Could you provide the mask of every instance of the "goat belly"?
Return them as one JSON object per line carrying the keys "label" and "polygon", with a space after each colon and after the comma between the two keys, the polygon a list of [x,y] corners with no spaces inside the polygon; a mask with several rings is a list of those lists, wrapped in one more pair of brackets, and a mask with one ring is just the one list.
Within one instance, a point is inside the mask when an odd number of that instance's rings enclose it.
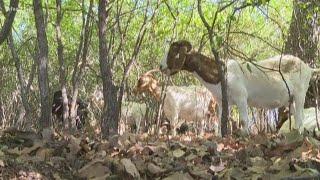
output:
{"label": "goat belly", "polygon": [[[258,80],[252,80],[252,79],[246,83],[246,88],[248,96],[248,104],[251,106],[257,107],[272,108],[276,108],[285,105],[287,105],[289,101],[289,97],[288,90],[285,83],[282,80],[271,78],[268,79],[264,81]],[[292,94],[292,89],[293,89],[290,81],[287,81],[287,84]]]}

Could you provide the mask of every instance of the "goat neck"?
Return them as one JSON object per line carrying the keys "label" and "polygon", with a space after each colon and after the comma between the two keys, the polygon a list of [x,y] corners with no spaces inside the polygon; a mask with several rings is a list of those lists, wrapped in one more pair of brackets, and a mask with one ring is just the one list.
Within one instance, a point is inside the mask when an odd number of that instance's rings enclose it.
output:
{"label": "goat neck", "polygon": [[184,70],[186,70],[190,72],[196,73],[205,81],[212,84],[216,84],[220,83],[221,80],[218,71],[218,66],[216,62],[212,59],[200,53],[196,52],[192,52],[187,54],[185,62],[183,67],[181,68]]}
{"label": "goat neck", "polygon": [[158,83],[157,84],[156,86],[150,86],[148,89],[149,92],[159,103],[161,99],[161,89]]}

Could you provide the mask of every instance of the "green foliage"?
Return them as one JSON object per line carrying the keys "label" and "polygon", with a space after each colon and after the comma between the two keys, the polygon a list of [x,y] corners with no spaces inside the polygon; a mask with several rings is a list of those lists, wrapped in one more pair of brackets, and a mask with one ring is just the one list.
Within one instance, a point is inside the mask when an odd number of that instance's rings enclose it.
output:
{"label": "green foliage", "polygon": [[[128,76],[127,87],[131,89],[135,86],[138,76],[145,71],[158,67],[168,46],[164,41],[169,40],[187,39],[192,43],[194,50],[198,49],[203,38],[206,43],[202,52],[210,56],[209,45],[207,41],[206,30],[202,23],[198,14],[196,1],[182,0],[166,1],[167,5],[163,1],[160,5],[157,13],[152,21],[150,21],[151,15],[156,9],[156,1],[150,1],[149,6],[147,1],[131,0],[112,1],[108,22],[108,38],[113,36],[113,44],[109,53],[110,58],[115,55],[115,62],[113,70],[116,78],[116,83],[119,84],[122,78],[125,65],[130,61],[139,31],[147,8],[148,25],[140,50],[136,58],[137,61]],[[224,52],[223,56],[238,59],[244,55],[252,58],[261,59],[280,53],[261,40],[262,39],[274,46],[281,49],[291,18],[292,2],[288,0],[250,0],[238,2],[224,10],[218,17],[214,30],[217,35],[215,39],[216,45]],[[76,52],[79,44],[82,25],[82,12],[88,13],[89,0],[85,0],[84,10],[80,1],[72,0],[64,0],[62,4],[63,18],[61,26],[64,48],[64,57],[66,62],[67,80],[71,90],[70,81],[74,66]],[[20,9],[17,14],[14,24],[14,40],[27,78],[30,72],[36,45],[36,35],[32,5],[32,0],[22,0],[20,4]],[[85,68],[83,79],[83,85],[80,92],[81,96],[87,96],[97,87],[102,87],[100,77],[97,28],[97,1],[95,1],[92,28],[92,35],[89,48],[88,61],[89,68]],[[44,11],[47,16],[47,31],[49,46],[49,69],[50,88],[52,92],[59,88],[59,64],[57,58],[57,45],[55,37],[55,22],[56,18],[55,1],[43,1]],[[11,60],[11,53],[5,44],[0,49],[0,67],[1,73],[6,75],[0,77],[0,82],[5,82],[4,87],[2,84],[0,97],[5,98],[13,91],[19,88],[16,76],[16,71]],[[221,8],[228,1],[203,1],[203,11],[207,19],[211,22],[217,9]],[[172,79],[176,85],[184,85],[192,83],[199,84],[196,80],[186,73],[180,73]],[[234,9],[246,2],[253,3],[258,2],[260,6],[249,7],[232,13]],[[122,37],[124,41],[120,53],[116,54]],[[37,77],[34,82],[35,92],[37,92]],[[228,35],[228,22],[230,22],[230,34]],[[121,34],[119,27],[123,33],[128,28],[127,34]],[[231,53],[225,49],[233,49]],[[119,19],[120,25],[116,25]],[[123,7],[117,9],[118,5]],[[0,18],[2,23],[4,18]]]}

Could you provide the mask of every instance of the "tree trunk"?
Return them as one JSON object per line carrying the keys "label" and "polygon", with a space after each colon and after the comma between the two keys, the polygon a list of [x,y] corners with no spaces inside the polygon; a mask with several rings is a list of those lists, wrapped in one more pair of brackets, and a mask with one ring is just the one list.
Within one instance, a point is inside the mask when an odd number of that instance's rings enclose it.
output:
{"label": "tree trunk", "polygon": [[77,107],[76,105],[78,94],[79,88],[81,84],[81,80],[84,68],[85,68],[87,61],[87,57],[89,46],[90,39],[91,33],[91,26],[90,28],[92,18],[91,13],[92,15],[93,1],[94,0],[90,0],[89,10],[87,16],[84,29],[83,46],[82,50],[81,63],[78,74],[75,76],[74,83],[71,105],[70,110],[70,115],[72,128],[75,128],[76,126]]}
{"label": "tree trunk", "polygon": [[227,85],[226,72],[226,68],[223,62],[221,61],[219,53],[216,46],[215,45],[214,40],[213,27],[215,23],[216,18],[218,14],[218,11],[216,12],[215,17],[213,20],[212,26],[209,25],[202,11],[201,4],[201,0],[198,0],[198,12],[202,22],[205,26],[208,32],[209,39],[211,48],[211,51],[214,56],[214,60],[218,65],[218,73],[221,80],[221,91],[222,97],[221,101],[222,108],[221,121],[221,134],[224,138],[227,135],[228,131],[228,127],[229,109],[227,93]]}
{"label": "tree trunk", "polygon": [[33,4],[37,34],[37,38],[38,44],[37,42],[38,58],[38,80],[40,92],[41,109],[40,126],[42,129],[51,127],[51,108],[49,98],[49,88],[48,73],[47,69],[48,65],[48,44],[46,32],[42,7],[41,0],[33,0]]}
{"label": "tree trunk", "polygon": [[[12,26],[16,13],[18,9],[19,0],[10,0],[10,4],[8,13],[5,14],[6,18],[0,32],[0,45],[6,40],[8,36],[11,31]],[[4,4],[3,0],[0,0],[1,8],[4,9]]]}
{"label": "tree trunk", "polygon": [[68,120],[69,114],[69,110],[67,94],[66,85],[66,78],[65,63],[63,55],[63,47],[61,31],[61,22],[62,18],[61,5],[61,0],[56,0],[56,14],[57,12],[56,21],[56,33],[57,47],[57,51],[59,63],[59,79],[62,93],[63,107],[63,114],[62,116],[65,128],[71,127],[71,125]]}
{"label": "tree trunk", "polygon": [[115,85],[113,81],[113,76],[111,68],[111,59],[108,55],[107,41],[106,38],[107,22],[108,12],[106,9],[108,2],[107,0],[99,0],[98,15],[98,20],[99,42],[99,54],[100,68],[102,79],[103,85],[104,107],[104,111],[103,116],[101,121],[101,125],[102,137],[106,138],[111,135],[118,134],[119,107],[117,104],[118,98],[117,100],[118,89]]}
{"label": "tree trunk", "polygon": [[317,56],[317,36],[319,32],[319,12],[316,11],[316,7],[320,5],[320,2],[317,0],[312,0],[307,2],[304,0],[294,0],[293,5],[292,19],[291,21],[288,38],[287,39],[284,52],[294,55],[300,58],[305,62],[309,64],[314,64]]}
{"label": "tree trunk", "polygon": [[[293,55],[298,57],[308,64],[314,67],[316,64],[318,38],[319,34],[319,26],[320,28],[319,19],[319,12],[315,9],[320,6],[320,1],[316,0],[307,1],[303,0],[293,0],[293,6],[292,17],[288,36],[285,45],[284,53]],[[312,91],[315,82],[311,82],[311,85],[308,90],[305,103],[305,107],[312,107],[316,106],[314,94]],[[279,111],[278,118],[279,121],[276,129],[280,129],[282,125],[289,117],[288,113],[285,111],[285,107],[281,107],[278,111]]]}
{"label": "tree trunk", "polygon": [[20,90],[23,107],[24,107],[27,119],[26,119],[28,122],[29,118],[28,118],[31,112],[31,109],[28,100],[28,94],[26,88],[26,84],[24,80],[25,78],[21,64],[21,61],[15,48],[13,40],[12,34],[9,34],[8,38],[8,42],[10,49],[15,65],[20,86]]}
{"label": "tree trunk", "polygon": [[78,48],[76,54],[74,67],[72,75],[72,80],[71,78],[73,88],[75,87],[76,81],[76,77],[78,73],[78,71],[80,64],[80,58],[83,47],[83,43],[85,31],[85,22],[86,24],[85,12],[84,8],[85,8],[84,4],[84,0],[82,0],[82,10],[83,8],[82,15],[82,27],[80,35],[79,43]]}
{"label": "tree trunk", "polygon": [[[31,110],[30,106],[28,102],[28,93],[25,81],[23,80],[25,79],[23,71],[21,64],[21,61],[14,45],[14,41],[12,35],[12,31],[8,36],[8,43],[15,65],[19,82],[20,86],[20,90],[22,102],[25,113],[26,120],[28,121],[30,116]],[[6,10],[3,4],[1,4],[1,9],[4,15],[7,16]],[[2,1],[1,3],[3,3]]]}

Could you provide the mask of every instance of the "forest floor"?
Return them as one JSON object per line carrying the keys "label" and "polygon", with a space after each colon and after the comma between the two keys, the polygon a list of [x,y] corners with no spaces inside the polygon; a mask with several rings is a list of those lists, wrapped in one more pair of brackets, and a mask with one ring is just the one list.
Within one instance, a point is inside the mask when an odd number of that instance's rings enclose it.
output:
{"label": "forest floor", "polygon": [[169,180],[190,179],[311,179],[320,177],[320,141],[312,134],[302,135],[295,131],[280,135],[256,135],[248,138],[240,137],[217,138],[208,134],[203,137],[188,136],[184,135],[170,139],[166,136],[161,137],[146,135],[127,134],[112,137],[109,141],[88,138],[83,134],[75,135],[55,134],[51,141],[44,140],[40,135],[30,132],[26,132],[10,129],[0,132],[0,179],[118,179],[165,179]]}

